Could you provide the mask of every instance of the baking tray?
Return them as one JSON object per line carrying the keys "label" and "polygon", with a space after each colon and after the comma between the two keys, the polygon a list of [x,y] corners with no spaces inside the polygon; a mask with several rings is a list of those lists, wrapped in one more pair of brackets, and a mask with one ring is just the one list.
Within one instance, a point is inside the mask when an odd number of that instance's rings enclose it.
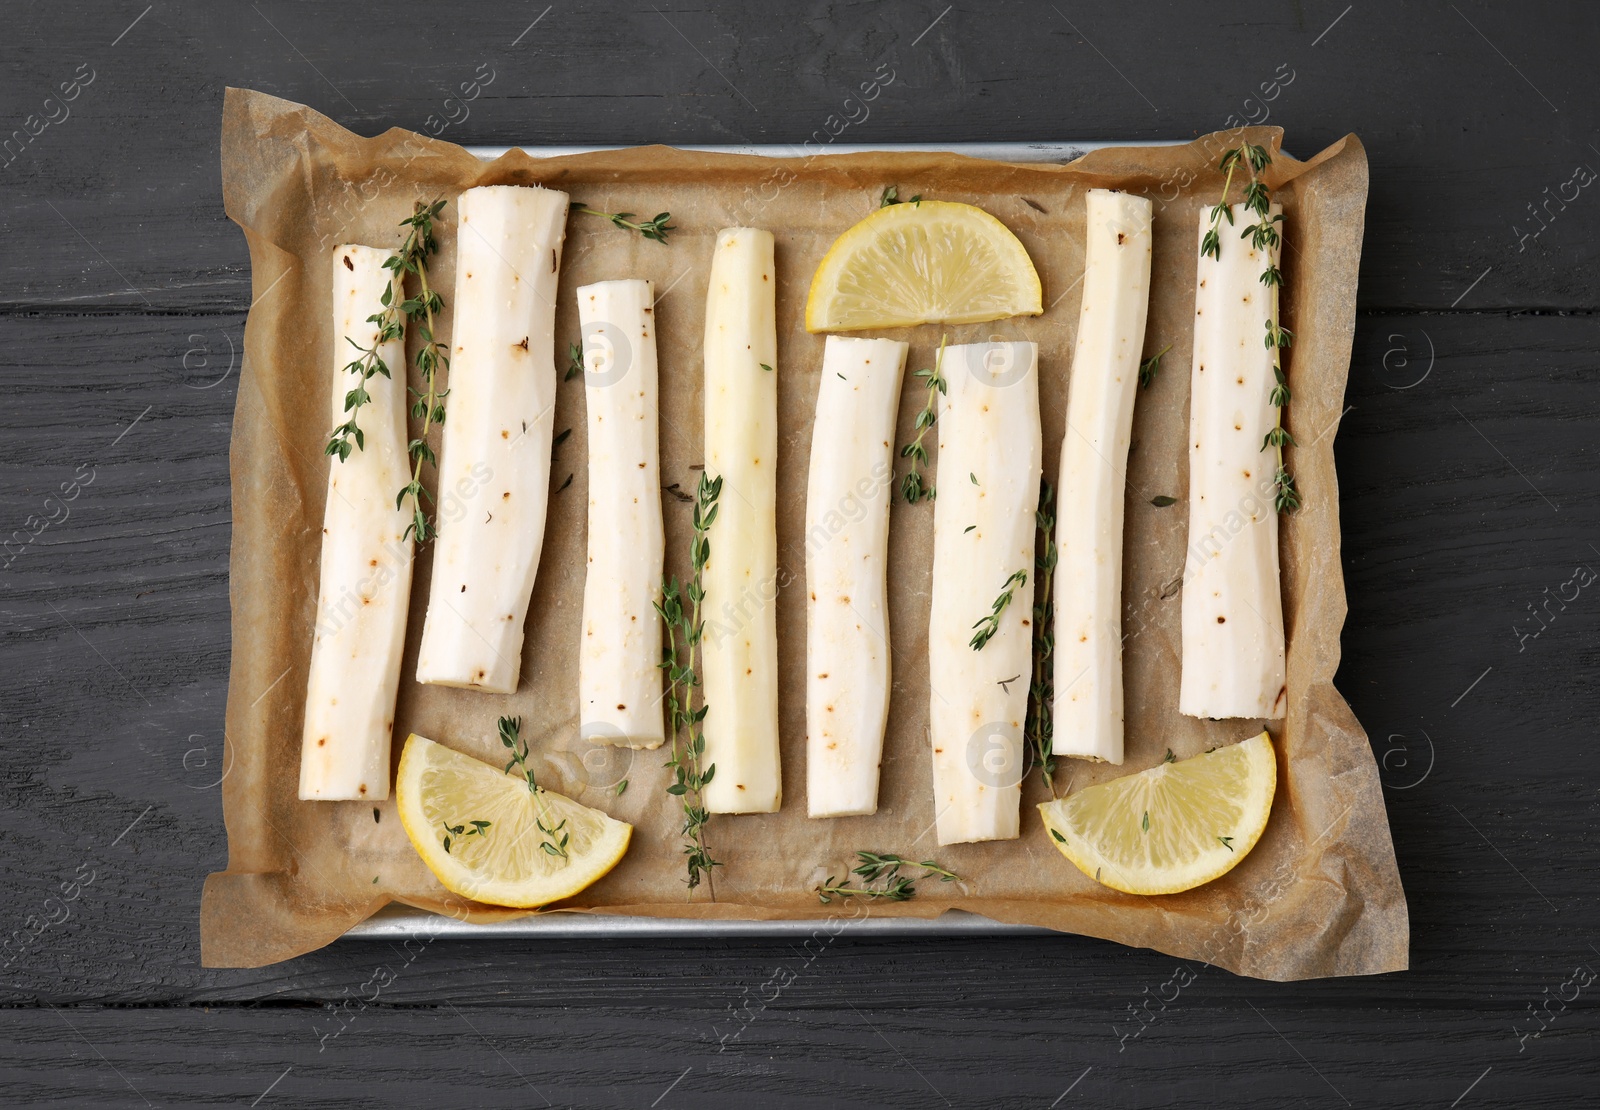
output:
{"label": "baking tray", "polygon": [[[424,936],[435,939],[475,939],[516,938],[618,940],[640,938],[791,938],[810,934],[819,927],[813,920],[702,920],[635,917],[568,912],[539,914],[500,923],[475,925],[393,903],[345,933],[341,939],[390,940]],[[798,157],[875,151],[952,153],[997,161],[1064,164],[1103,147],[1180,145],[1188,140],[1147,140],[1140,143],[1100,141],[831,144],[815,152],[790,144],[672,144],[688,150],[772,157]],[[852,918],[851,934],[876,937],[937,936],[1055,935],[1051,930],[1034,926],[1003,924],[975,914],[953,909],[937,918]],[[550,157],[627,148],[623,145],[526,145],[520,147],[469,145],[464,148],[487,161],[519,148],[531,157]]]}

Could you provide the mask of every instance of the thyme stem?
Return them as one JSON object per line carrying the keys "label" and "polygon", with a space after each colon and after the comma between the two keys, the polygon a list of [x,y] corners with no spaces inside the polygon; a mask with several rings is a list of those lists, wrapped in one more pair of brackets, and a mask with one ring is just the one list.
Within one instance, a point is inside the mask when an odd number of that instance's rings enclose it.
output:
{"label": "thyme stem", "polygon": [[948,337],[942,334],[934,369],[915,371],[914,376],[926,380],[927,398],[924,408],[918,413],[915,421],[916,437],[901,449],[901,456],[911,459],[910,468],[901,483],[901,492],[908,504],[914,504],[923,499],[933,499],[936,495],[936,488],[926,484],[919,467],[929,465],[929,455],[923,444],[924,436],[937,420],[937,396],[947,393],[947,382],[942,376],[942,361]]}
{"label": "thyme stem", "polygon": [[[358,383],[345,396],[344,411],[349,414],[347,421],[333,430],[325,447],[325,454],[338,456],[341,462],[348,460],[353,448],[364,451],[364,433],[357,423],[359,409],[372,400],[365,386],[375,374],[379,374],[392,379],[390,368],[377,351],[383,344],[402,337],[404,333],[400,306],[394,303],[396,289],[392,273],[380,298],[380,311],[368,317],[366,321],[379,326],[369,347],[362,347],[347,335],[346,340],[361,353],[359,357],[343,367],[346,372],[358,375]],[[347,255],[344,263],[354,270]]]}
{"label": "thyme stem", "polygon": [[1227,200],[1235,172],[1241,164],[1248,166],[1249,178],[1243,197],[1244,208],[1256,215],[1256,222],[1242,229],[1240,239],[1249,239],[1253,247],[1263,253],[1266,262],[1259,279],[1269,292],[1269,313],[1265,325],[1264,345],[1272,351],[1274,380],[1269,399],[1275,410],[1274,426],[1265,436],[1261,449],[1275,448],[1275,506],[1278,512],[1294,512],[1302,503],[1293,476],[1285,464],[1284,447],[1296,444],[1283,422],[1284,410],[1291,398],[1281,352],[1292,344],[1294,334],[1280,323],[1280,293],[1283,282],[1281,269],[1273,262],[1272,251],[1283,242],[1278,226],[1284,217],[1270,213],[1270,190],[1260,176],[1272,158],[1263,146],[1246,143],[1225,152],[1218,166],[1227,172],[1220,203],[1211,209],[1211,228],[1202,240],[1201,254],[1220,259],[1219,216],[1225,214],[1230,225],[1235,221]]}
{"label": "thyme stem", "polygon": [[579,213],[597,216],[607,219],[618,227],[637,231],[645,238],[665,244],[667,240],[667,233],[676,229],[669,221],[671,215],[668,211],[657,214],[654,218],[641,222],[634,222],[632,218],[634,214],[630,212],[608,213],[585,206],[578,202],[573,202],[572,208]]}
{"label": "thyme stem", "polygon": [[[534,772],[528,763],[529,748],[526,740],[520,738],[521,717],[501,717],[498,721],[498,731],[502,745],[509,750],[511,757],[504,769],[509,774],[513,767],[519,768],[528,785],[529,792],[534,796],[537,808],[536,826],[543,835],[539,848],[547,854],[569,861],[570,832],[565,831],[568,822],[564,818],[558,824],[550,825],[551,816],[544,789],[538,786]],[[488,822],[473,822],[473,824],[487,826]]]}
{"label": "thyme stem", "polygon": [[661,665],[668,677],[667,702],[671,741],[671,757],[665,766],[674,773],[667,792],[682,799],[684,815],[683,831],[687,887],[692,891],[704,877],[713,902],[715,898],[713,870],[722,864],[711,856],[705,840],[705,826],[711,817],[703,802],[702,791],[715,775],[715,764],[701,767],[705,746],[703,723],[709,708],[703,701],[697,709],[694,705],[694,690],[701,685],[697,667],[704,624],[701,607],[704,598],[703,571],[709,560],[709,530],[716,517],[722,478],[712,479],[702,472],[695,500],[691,546],[691,576],[686,586],[673,579],[663,579],[660,601],[654,605],[667,633]]}
{"label": "thyme stem", "polygon": [[411,390],[416,399],[411,408],[411,415],[424,421],[418,437],[409,441],[407,449],[412,461],[410,480],[400,491],[395,501],[398,509],[410,498],[412,519],[403,535],[414,535],[420,545],[438,533],[423,507],[423,498],[432,499],[420,480],[424,460],[437,467],[437,458],[426,440],[433,423],[443,424],[445,416],[443,400],[447,393],[437,390],[437,375],[440,368],[449,369],[448,345],[435,338],[436,314],[442,310],[442,298],[428,285],[428,256],[439,251],[433,224],[447,202],[441,199],[430,204],[417,203],[413,215],[401,223],[412,228],[401,251],[384,264],[403,280],[406,273],[418,279],[418,296],[404,300],[400,307],[409,320],[420,320],[419,328],[422,344],[415,361],[425,385],[424,391]]}
{"label": "thyme stem", "polygon": [[982,650],[989,640],[998,632],[1002,614],[1012,601],[1014,589],[1027,583],[1028,575],[1027,570],[1018,570],[1010,575],[1003,584],[1001,592],[992,604],[991,613],[975,622],[972,627],[977,630],[970,641],[970,646],[976,651]]}

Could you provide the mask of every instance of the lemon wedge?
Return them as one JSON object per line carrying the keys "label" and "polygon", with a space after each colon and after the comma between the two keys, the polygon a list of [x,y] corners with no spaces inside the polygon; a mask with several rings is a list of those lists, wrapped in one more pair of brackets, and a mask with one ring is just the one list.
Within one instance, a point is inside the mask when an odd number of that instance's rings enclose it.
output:
{"label": "lemon wedge", "polygon": [[575,895],[609,872],[622,857],[629,844],[633,826],[544,789],[531,793],[526,780],[413,733],[406,742],[397,774],[396,797],[399,816],[411,844],[439,881],[452,892],[481,902],[519,908],[535,907]]}
{"label": "lemon wedge", "polygon": [[1038,806],[1053,844],[1086,875],[1115,890],[1142,895],[1180,893],[1216,879],[1236,866],[1255,846],[1267,823],[1276,786],[1276,763],[1270,737],[1265,731],[1247,741],[1081,790],[1075,794]]}
{"label": "lemon wedge", "polygon": [[1020,240],[994,216],[974,206],[954,202],[926,201],[888,205],[859,222],[836,239],[814,276],[806,307],[806,328],[812,332],[898,327],[934,322],[956,324],[984,322],[1019,315],[1039,315],[1042,311],[1042,288],[1038,274]]}

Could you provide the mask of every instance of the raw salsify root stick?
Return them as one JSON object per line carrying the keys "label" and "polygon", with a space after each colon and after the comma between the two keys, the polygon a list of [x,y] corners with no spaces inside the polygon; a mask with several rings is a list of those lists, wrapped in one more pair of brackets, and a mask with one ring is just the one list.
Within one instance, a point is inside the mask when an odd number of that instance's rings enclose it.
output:
{"label": "raw salsify root stick", "polygon": [[588,542],[579,671],[580,735],[589,741],[653,749],[664,742],[662,691],[662,629],[654,609],[663,573],[664,540],[659,471],[657,350],[653,285],[647,280],[602,281],[577,289],[583,344],[588,440]]}
{"label": "raw salsify root stick", "polygon": [[828,336],[825,343],[807,486],[807,808],[811,818],[872,814],[877,808],[880,766],[890,690],[891,667],[887,603],[887,559],[896,418],[908,344],[899,340]]}
{"label": "raw salsify root stick", "polygon": [[542,547],[549,494],[555,395],[554,309],[568,204],[567,194],[537,187],[489,186],[470,189],[460,195],[449,404],[438,473],[440,512],[429,599],[418,663],[417,681],[501,693],[515,692],[519,679],[526,618]]}
{"label": "raw salsify root stick", "polygon": [[[1270,257],[1247,240],[1224,234],[1218,258],[1203,254],[1198,261],[1189,443],[1190,472],[1188,546],[1182,596],[1182,673],[1178,706],[1183,714],[1205,718],[1283,718],[1287,707],[1284,628],[1279,577],[1275,458],[1262,448],[1276,423],[1274,350],[1264,345],[1272,310],[1273,292],[1261,279],[1269,264],[1277,266],[1279,247],[1273,246]],[[1240,227],[1252,218],[1243,205],[1232,206]],[[1282,210],[1273,204],[1268,217],[1275,223]]]}
{"label": "raw salsify root stick", "polygon": [[1016,838],[1018,834],[1025,720],[1032,667],[1032,574],[1042,462],[1036,343],[1020,342],[955,345],[943,352],[941,375],[948,389],[939,402],[933,574],[929,639],[930,722],[935,815],[939,844]]}
{"label": "raw salsify root stick", "polygon": [[777,812],[781,802],[781,771],[779,759],[776,598],[779,587],[776,538],[777,386],[774,236],[764,229],[732,228],[718,232],[710,271],[704,335],[705,405],[705,474],[723,481],[717,516],[709,535],[710,557],[704,571],[705,630],[702,648],[705,764],[715,770],[701,795],[710,813]]}
{"label": "raw salsify root stick", "polygon": [[[358,448],[353,431],[344,453],[332,448],[323,527],[316,621],[309,672],[299,783],[300,799],[383,800],[389,796],[391,735],[409,603],[413,548],[406,531],[411,513],[395,505],[395,492],[410,478],[406,442],[406,386],[403,318],[397,310],[403,294],[395,274],[384,265],[393,252],[365,246],[341,244],[332,254],[332,296],[335,342],[331,411],[337,424],[353,418],[360,432]],[[351,365],[371,366],[370,374],[350,373]],[[351,354],[367,352],[353,365]],[[368,319],[383,314],[388,324]],[[366,396],[353,405],[358,389]]]}
{"label": "raw salsify root stick", "polygon": [[1057,563],[1053,581],[1054,609],[1053,754],[1122,764],[1124,751],[1121,596],[1127,461],[1149,298],[1152,242],[1150,200],[1129,194],[1096,188],[1087,193],[1085,270],[1060,466],[1056,520]]}

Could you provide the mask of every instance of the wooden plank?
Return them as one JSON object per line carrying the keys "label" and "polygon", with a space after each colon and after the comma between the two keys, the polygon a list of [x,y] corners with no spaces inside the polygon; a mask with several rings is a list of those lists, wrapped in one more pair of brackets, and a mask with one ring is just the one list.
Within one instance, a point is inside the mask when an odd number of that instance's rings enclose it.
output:
{"label": "wooden plank", "polygon": [[[929,9],[817,4],[772,24],[770,13],[718,12],[640,8],[512,9],[473,19],[471,30],[451,30],[429,16],[429,50],[419,54],[409,20],[373,20],[361,7],[305,8],[281,1],[267,5],[151,11],[113,46],[128,11],[107,4],[84,4],[94,36],[83,39],[46,4],[16,11],[5,82],[16,149],[0,156],[0,310],[56,305],[213,311],[242,308],[250,298],[244,239],[222,216],[216,143],[224,84],[246,85],[311,104],[364,135],[398,125],[462,142],[801,142],[815,133],[820,141],[863,108],[850,98],[882,63],[895,78],[838,138],[855,142],[1183,138],[1249,119],[1285,126],[1291,149],[1307,156],[1354,129],[1369,146],[1374,176],[1360,298],[1364,308],[1595,307],[1600,274],[1600,207],[1583,181],[1600,169],[1600,156],[1583,121],[1593,98],[1586,79],[1596,11],[1576,3],[1541,5],[1542,18],[1520,18],[1479,6],[1346,11],[1336,2],[1300,5],[1263,16],[1254,6],[1168,8],[1075,14],[1037,3],[995,11],[968,5]],[[94,76],[72,102],[45,104],[81,61]],[[602,53],[616,79],[597,84],[593,60]],[[1184,45],[1175,59],[1130,43]]]}
{"label": "wooden plank", "polygon": [[[305,1007],[104,1009],[66,1008],[0,1012],[0,1095],[10,1106],[62,1101],[81,1107],[159,1105],[524,1107],[660,1108],[967,1107],[1158,1105],[1179,1109],[1357,1105],[1385,1110],[1447,1104],[1471,1090],[1469,1105],[1582,1105],[1592,1086],[1596,1020],[1593,1011],[1564,1014],[1543,1037],[1520,1045],[1500,1016],[1441,1006],[1389,1005],[1355,1011],[1308,1005],[1287,988],[1248,1004],[1212,1000],[1202,977],[1185,989],[1158,979],[1106,1000],[1067,992],[1030,1009],[989,1010],[946,996],[908,1010],[845,994],[824,979],[800,979],[764,1004],[749,983],[750,1019],[737,1027],[723,1010],[691,1006],[667,1011],[621,1006],[506,1008],[461,1000],[421,1009],[352,1004],[340,1010]],[[1172,999],[1133,1037],[1134,1019],[1115,1025],[1115,1010],[1142,1003],[1144,985]],[[1396,1030],[1427,1031],[1425,1043],[1397,1037]]]}

